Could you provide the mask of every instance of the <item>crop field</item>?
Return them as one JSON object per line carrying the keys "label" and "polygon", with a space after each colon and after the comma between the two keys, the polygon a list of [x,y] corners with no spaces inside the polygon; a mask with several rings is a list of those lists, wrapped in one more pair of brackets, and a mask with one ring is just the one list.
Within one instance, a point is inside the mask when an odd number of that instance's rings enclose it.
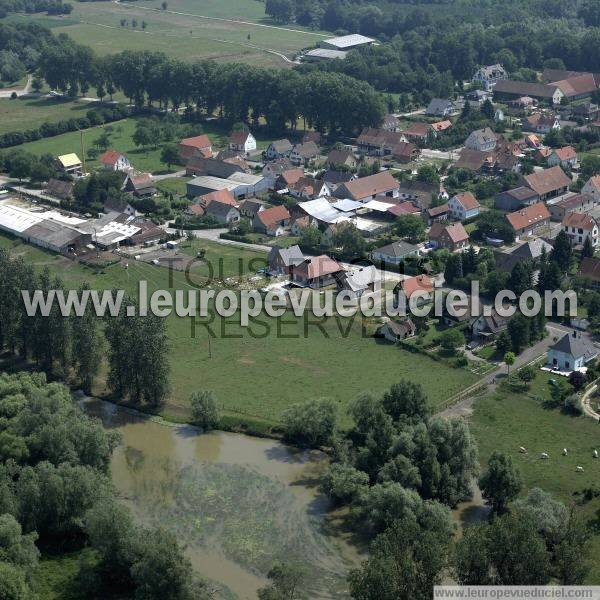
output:
{"label": "crop field", "polygon": [[[600,476],[600,461],[593,458],[593,449],[600,447],[600,427],[591,418],[567,416],[555,408],[547,408],[543,403],[550,398],[547,373],[539,372],[532,386],[531,394],[515,394],[502,391],[477,401],[470,425],[478,443],[482,468],[486,463],[491,453],[496,450],[509,454],[521,472],[525,486],[525,492],[534,487],[539,487],[551,493],[568,506],[575,504],[596,534],[593,538],[593,554],[597,557],[600,547],[599,524],[600,498],[596,497],[586,503],[581,495],[585,488],[595,488],[598,492],[598,483]],[[597,581],[600,576],[600,564],[597,560],[590,577],[590,581]],[[540,460],[540,452],[548,452],[550,460]],[[523,446],[528,450],[527,454],[519,453],[519,446]],[[575,471],[578,464],[584,468],[584,473]],[[569,455],[562,457],[562,451],[566,446]]]}
{"label": "crop field", "polygon": [[[168,323],[172,377],[172,392],[163,412],[182,418],[188,417],[188,396],[196,389],[212,389],[226,409],[268,420],[277,420],[282,410],[293,403],[326,396],[337,401],[343,415],[348,404],[362,392],[380,393],[403,377],[422,384],[434,406],[476,381],[476,376],[464,369],[455,369],[375,340],[363,331],[363,323],[358,320],[353,323],[346,319],[306,320],[287,314],[280,321],[262,315],[259,322],[246,329],[240,326],[238,314],[226,319],[217,316],[208,324],[206,319],[193,325],[190,319],[171,316]],[[76,287],[84,279],[97,289],[124,289],[132,293],[141,279],[147,280],[149,290],[168,289],[169,274],[166,269],[131,260],[127,270],[123,264],[113,265],[100,272],[3,236],[0,243],[38,267],[47,266],[62,277],[67,287]],[[264,254],[206,241],[198,241],[192,252],[203,246],[207,252],[206,258],[214,263],[222,257],[222,272],[216,271],[215,278],[236,277],[241,264],[247,264],[249,258],[264,258]],[[186,290],[193,288],[183,274],[176,272],[173,276],[174,288]],[[197,275],[207,275],[199,268]]]}
{"label": "crop field", "polygon": [[77,42],[90,46],[102,55],[115,53],[126,49],[162,51],[176,58],[192,61],[205,58],[233,62],[237,61],[255,65],[278,67],[289,67],[296,54],[304,48],[313,46],[328,34],[292,27],[278,27],[265,18],[264,3],[257,0],[229,0],[225,2],[214,0],[180,0],[168,3],[167,10],[162,10],[160,1],[127,3],[103,2],[77,2],[73,11],[66,19],[47,17],[42,19],[45,26],[49,21],[55,33],[66,33]]}

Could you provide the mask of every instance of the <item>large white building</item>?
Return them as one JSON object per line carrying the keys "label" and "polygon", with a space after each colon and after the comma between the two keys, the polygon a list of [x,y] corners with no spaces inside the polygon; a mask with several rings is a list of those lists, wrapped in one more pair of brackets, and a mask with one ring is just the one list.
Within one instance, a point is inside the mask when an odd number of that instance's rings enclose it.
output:
{"label": "large white building", "polygon": [[341,51],[349,51],[349,50],[367,45],[372,45],[376,43],[376,39],[369,38],[359,34],[352,34],[344,36],[331,38],[322,41],[318,44],[322,48]]}

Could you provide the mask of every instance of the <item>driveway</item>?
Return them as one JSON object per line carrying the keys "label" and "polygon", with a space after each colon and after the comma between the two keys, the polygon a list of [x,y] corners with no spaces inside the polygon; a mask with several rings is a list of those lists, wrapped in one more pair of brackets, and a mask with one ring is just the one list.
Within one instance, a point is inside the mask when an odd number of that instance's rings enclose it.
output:
{"label": "driveway", "polygon": [[16,97],[20,97],[29,94],[32,88],[33,75],[28,75],[27,81],[25,87],[21,89],[4,89],[0,90],[0,98],[10,98],[14,92],[18,96]]}

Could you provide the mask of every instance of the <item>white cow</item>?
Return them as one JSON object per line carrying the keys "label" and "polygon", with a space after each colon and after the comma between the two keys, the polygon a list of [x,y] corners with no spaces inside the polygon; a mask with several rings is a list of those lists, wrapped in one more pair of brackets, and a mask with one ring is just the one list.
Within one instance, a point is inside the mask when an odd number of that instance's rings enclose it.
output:
{"label": "white cow", "polygon": [[567,448],[564,448],[562,452],[563,457],[564,456],[567,456],[568,455],[568,451]]}
{"label": "white cow", "polygon": [[548,459],[549,457],[549,456],[546,452],[542,452],[540,456],[541,459]]}
{"label": "white cow", "polygon": [[595,448],[593,452],[593,457],[596,458],[598,458],[598,452]]}
{"label": "white cow", "polygon": [[525,448],[521,446],[519,449],[519,452],[522,453],[527,453],[527,452],[526,448]]}
{"label": "white cow", "polygon": [[577,472],[584,472],[584,468],[581,466],[577,466],[576,469]]}

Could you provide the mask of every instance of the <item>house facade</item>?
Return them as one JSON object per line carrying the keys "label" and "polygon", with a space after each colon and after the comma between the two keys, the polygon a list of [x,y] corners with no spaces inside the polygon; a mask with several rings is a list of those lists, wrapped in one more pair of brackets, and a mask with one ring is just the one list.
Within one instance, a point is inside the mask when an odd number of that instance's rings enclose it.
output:
{"label": "house facade", "polygon": [[588,195],[593,198],[595,203],[600,203],[600,175],[595,175],[588,180],[585,184],[582,189],[582,193]]}
{"label": "house facade", "polygon": [[464,192],[455,195],[448,201],[448,205],[450,212],[450,216],[454,219],[462,221],[468,219],[478,216],[480,212],[480,206],[474,195],[470,192]]}
{"label": "house facade", "polygon": [[512,228],[517,242],[521,238],[527,236],[533,236],[541,230],[547,228],[550,222],[550,213],[546,206],[543,202],[539,202],[523,209],[506,215],[508,221]]}
{"label": "house facade", "polygon": [[247,131],[240,131],[238,132],[232,132],[229,138],[229,150],[247,155],[257,149],[257,142],[251,132]]}
{"label": "house facade", "polygon": [[396,266],[410,258],[418,258],[420,254],[420,251],[418,246],[402,241],[398,241],[376,249],[371,252],[371,260],[387,265],[392,265]]}
{"label": "house facade", "polygon": [[459,222],[448,225],[441,223],[434,223],[429,232],[429,241],[437,248],[443,248],[453,252],[463,250],[467,248],[469,244],[469,237],[461,222]]}
{"label": "house facade", "polygon": [[547,366],[551,369],[569,373],[575,371],[580,371],[585,369],[585,365],[597,357],[598,351],[588,342],[584,340],[580,332],[574,331],[571,333],[567,333],[548,349],[547,356]]}
{"label": "house facade", "polygon": [[507,72],[501,64],[495,64],[493,65],[485,66],[478,69],[474,74],[472,78],[472,83],[479,86],[483,89],[489,91],[493,89],[497,82],[508,78]]}
{"label": "house facade", "polygon": [[581,245],[585,243],[586,239],[589,239],[593,247],[597,247],[599,232],[598,224],[594,218],[588,214],[576,212],[570,212],[562,219],[562,228],[569,237],[574,245]]}
{"label": "house facade", "polygon": [[131,165],[128,159],[124,154],[112,150],[108,150],[103,153],[99,160],[105,170],[116,171],[122,171],[127,172],[131,169]]}
{"label": "house facade", "polygon": [[277,140],[269,144],[269,145],[265,152],[265,158],[268,160],[275,160],[283,158],[289,157],[293,147],[290,141],[286,139],[280,139],[282,140]]}

